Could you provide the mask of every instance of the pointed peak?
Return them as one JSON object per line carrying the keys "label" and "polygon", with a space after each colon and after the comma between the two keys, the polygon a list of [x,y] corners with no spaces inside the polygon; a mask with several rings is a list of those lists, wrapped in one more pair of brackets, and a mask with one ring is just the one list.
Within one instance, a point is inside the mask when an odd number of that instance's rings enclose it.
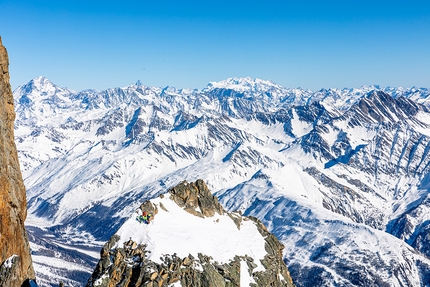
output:
{"label": "pointed peak", "polygon": [[43,76],[39,76],[34,78],[27,83],[20,86],[15,90],[18,93],[29,94],[33,92],[37,94],[39,94],[44,97],[47,96],[52,95],[59,91],[69,92],[73,92],[75,91],[65,88],[61,88],[53,83],[47,78]]}
{"label": "pointed peak", "polygon": [[55,86],[49,79],[43,76],[39,76],[37,77],[36,77],[31,80],[30,80],[29,84],[36,85],[37,87],[48,86]]}

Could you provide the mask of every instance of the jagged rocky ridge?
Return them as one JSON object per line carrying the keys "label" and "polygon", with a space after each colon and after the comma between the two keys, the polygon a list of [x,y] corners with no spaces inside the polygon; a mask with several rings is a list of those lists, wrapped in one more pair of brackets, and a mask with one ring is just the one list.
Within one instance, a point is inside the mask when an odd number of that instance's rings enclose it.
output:
{"label": "jagged rocky ridge", "polygon": [[0,259],[0,286],[5,286],[12,287],[25,285],[35,278],[27,235],[24,225],[27,212],[27,206],[25,188],[20,169],[17,150],[14,139],[14,125],[15,115],[13,97],[11,87],[9,81],[9,63],[7,51],[3,45],[0,36],[0,149]]}
{"label": "jagged rocky ridge", "polygon": [[[259,220],[253,217],[245,217],[237,212],[231,213],[224,211],[217,198],[211,194],[203,180],[198,180],[194,183],[183,182],[169,190],[167,194],[161,194],[159,199],[147,201],[140,206],[138,214],[143,212],[154,214],[150,224],[140,223],[132,216],[124,225],[104,246],[101,252],[101,258],[87,286],[91,287],[106,286],[179,286],[200,287],[208,286],[294,286],[286,266],[282,258],[282,251],[284,247],[266,228]],[[199,219],[190,223],[186,212]],[[197,247],[187,248],[190,244],[202,245]],[[169,240],[165,241],[160,240],[165,236],[169,236]],[[232,228],[240,231],[228,233]],[[216,261],[224,257],[228,261]],[[179,222],[176,217],[184,217]],[[229,254],[217,254],[221,251]],[[224,241],[224,246],[217,246]],[[204,253],[209,250],[214,253]]]}
{"label": "jagged rocky ridge", "polygon": [[[287,246],[295,246],[284,250],[284,256],[297,286],[370,286],[369,282],[394,286],[422,286],[429,279],[428,242],[429,134],[428,89],[363,87],[356,89],[310,91],[284,88],[268,81],[247,79],[233,79],[211,84],[203,90],[160,89],[139,84],[103,91],[74,92],[54,85],[44,78],[36,78],[15,91],[17,115],[16,136],[29,198],[29,225],[44,224],[43,235],[74,253],[95,255],[83,247],[99,248],[125,221],[137,206],[137,202],[155,198],[167,188],[184,179],[192,181],[203,177],[227,210],[241,210],[243,214],[257,217]],[[87,267],[79,269],[82,256],[72,257],[67,250],[58,248],[58,259],[69,263],[52,269],[51,278],[57,272],[69,277],[69,286],[79,286],[75,272],[89,272]],[[36,265],[46,262],[44,249],[32,242],[38,253]]]}

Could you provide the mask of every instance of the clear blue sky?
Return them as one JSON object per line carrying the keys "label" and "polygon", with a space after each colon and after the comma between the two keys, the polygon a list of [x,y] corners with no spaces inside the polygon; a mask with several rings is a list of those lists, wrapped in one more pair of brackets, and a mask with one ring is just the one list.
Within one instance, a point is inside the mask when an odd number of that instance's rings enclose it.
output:
{"label": "clear blue sky", "polygon": [[11,84],[14,88],[40,75],[45,76],[58,85],[80,91],[87,88],[104,89],[111,87],[125,86],[140,80],[146,85],[161,86],[174,86],[178,88],[203,88],[209,81],[217,81],[232,77],[243,77],[247,76],[271,80],[286,87],[299,87],[313,89],[336,87],[341,88],[377,84],[384,86],[410,86],[430,87],[430,1],[366,1],[308,1],[304,0],[290,1],[215,1],[111,0],[98,1],[40,0],[36,1],[0,0],[0,35],[9,53],[10,61]]}

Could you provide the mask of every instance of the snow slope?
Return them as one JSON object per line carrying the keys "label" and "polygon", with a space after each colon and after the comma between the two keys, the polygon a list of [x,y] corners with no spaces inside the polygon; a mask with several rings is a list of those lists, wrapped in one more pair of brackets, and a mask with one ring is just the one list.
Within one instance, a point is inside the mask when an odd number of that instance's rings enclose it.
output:
{"label": "snow slope", "polygon": [[205,218],[197,217],[185,211],[181,208],[173,201],[166,197],[162,199],[158,198],[152,200],[152,203],[159,206],[162,204],[166,210],[160,208],[153,221],[149,224],[139,223],[136,219],[136,214],[133,214],[121,227],[116,234],[120,236],[121,240],[114,247],[120,247],[131,238],[131,239],[139,244],[148,244],[148,249],[150,252],[149,260],[159,263],[163,254],[175,254],[182,258],[186,257],[190,254],[197,258],[199,253],[209,255],[216,261],[220,263],[227,263],[237,255],[242,256],[247,255],[253,257],[258,265],[257,271],[263,268],[260,262],[266,254],[265,247],[265,242],[263,238],[252,221],[244,221],[238,229],[232,219],[226,214],[222,215],[218,214],[209,218]]}

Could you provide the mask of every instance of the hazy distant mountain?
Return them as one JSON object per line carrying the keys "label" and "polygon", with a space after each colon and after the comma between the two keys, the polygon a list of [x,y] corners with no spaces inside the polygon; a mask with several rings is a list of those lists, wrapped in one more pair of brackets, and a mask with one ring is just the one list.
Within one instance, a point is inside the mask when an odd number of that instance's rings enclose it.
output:
{"label": "hazy distant mountain", "polygon": [[429,93],[427,89],[383,88],[372,86],[353,89],[324,89],[317,91],[285,88],[264,79],[236,78],[211,83],[202,90],[147,87],[140,84],[102,91],[88,90],[77,92],[58,87],[45,78],[39,77],[16,89],[14,93],[17,116],[15,133],[29,201],[29,225],[36,271],[41,278],[57,280],[63,276],[70,286],[81,286],[93,270],[101,247],[122,225],[145,200],[154,198],[167,189],[183,181],[205,180],[227,210],[241,210],[243,214],[257,217],[285,244],[284,259],[297,286],[426,286],[430,280],[430,225],[429,172],[430,130]]}

